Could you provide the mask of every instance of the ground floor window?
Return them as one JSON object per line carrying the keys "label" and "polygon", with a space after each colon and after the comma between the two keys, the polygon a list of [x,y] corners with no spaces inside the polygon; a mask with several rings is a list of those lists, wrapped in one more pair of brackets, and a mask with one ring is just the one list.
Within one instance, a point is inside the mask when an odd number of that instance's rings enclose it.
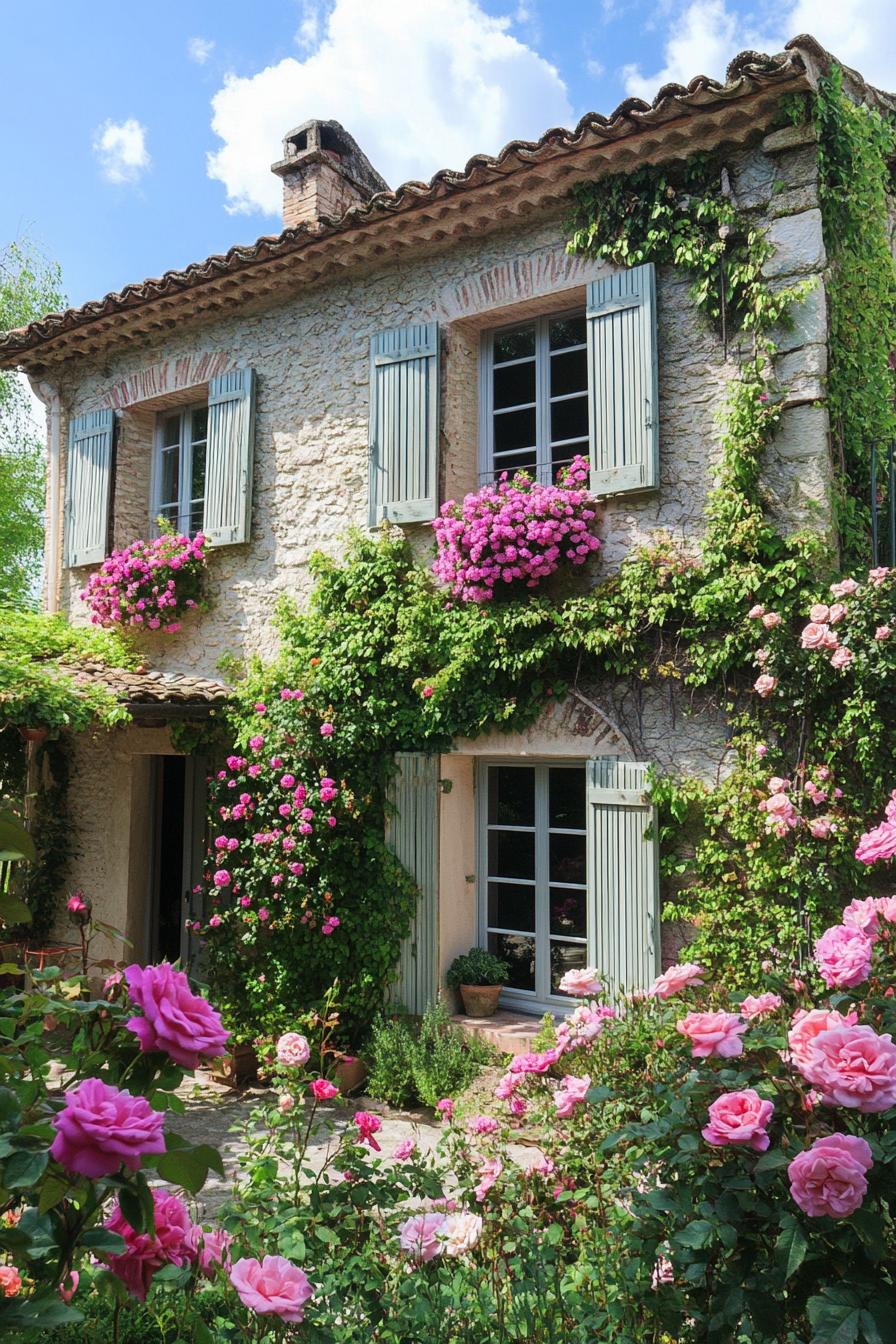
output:
{"label": "ground floor window", "polygon": [[506,960],[512,970],[505,997],[533,1008],[555,1006],[560,979],[567,970],[587,964],[588,914],[586,866],[586,778],[584,765],[512,763],[483,763],[480,781],[480,936],[489,949]]}

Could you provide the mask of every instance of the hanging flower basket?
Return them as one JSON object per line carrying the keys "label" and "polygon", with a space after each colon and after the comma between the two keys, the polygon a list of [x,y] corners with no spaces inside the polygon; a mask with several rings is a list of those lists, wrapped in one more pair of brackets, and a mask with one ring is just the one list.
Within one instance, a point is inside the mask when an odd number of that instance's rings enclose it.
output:
{"label": "hanging flower basket", "polygon": [[113,551],[91,577],[79,597],[90,606],[92,622],[103,627],[129,627],[171,634],[180,630],[184,618],[202,605],[206,562],[205,539],[201,533],[194,538],[167,533],[152,541],[136,540],[125,548]]}

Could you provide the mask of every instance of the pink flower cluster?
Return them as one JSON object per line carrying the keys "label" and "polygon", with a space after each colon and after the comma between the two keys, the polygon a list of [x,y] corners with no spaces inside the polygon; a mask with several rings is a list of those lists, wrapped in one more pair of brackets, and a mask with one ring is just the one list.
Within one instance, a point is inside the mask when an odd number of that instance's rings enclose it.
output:
{"label": "pink flower cluster", "polygon": [[193,1265],[210,1277],[215,1265],[228,1263],[231,1237],[224,1231],[209,1231],[192,1223],[187,1208],[179,1198],[154,1187],[152,1194],[154,1209],[154,1232],[137,1233],[126,1220],[117,1204],[105,1227],[123,1238],[126,1248],[119,1254],[104,1257],[111,1272],[122,1281],[131,1295],[143,1302],[156,1272],[168,1264],[178,1266]]}
{"label": "pink flower cluster", "polygon": [[[765,821],[767,831],[782,839],[791,831],[804,826],[814,838],[827,840],[836,834],[838,827],[837,817],[829,812],[821,815],[802,816],[792,795],[793,783],[788,779],[773,775],[767,782],[768,797],[758,802],[758,809],[766,814]],[[821,767],[815,771],[816,778],[809,777],[802,786],[804,796],[816,807],[821,807],[829,798],[835,802],[843,796],[839,788],[829,788],[830,772],[829,767]]]}
{"label": "pink flower cluster", "polygon": [[504,473],[500,480],[466,496],[461,504],[446,501],[433,525],[437,541],[437,558],[432,569],[437,578],[449,587],[454,596],[465,602],[489,602],[499,586],[520,583],[533,590],[565,561],[578,567],[602,545],[593,530],[596,513],[586,486],[590,464],[578,455],[554,485],[537,484],[525,472],[517,472],[510,481]]}
{"label": "pink flower cluster", "polygon": [[121,625],[173,633],[180,629],[183,617],[199,605],[206,561],[204,536],[200,533],[192,539],[182,535],[164,534],[152,541],[136,540],[125,548],[113,551],[90,577],[79,597],[90,606],[92,623],[106,627]]}
{"label": "pink flower cluster", "polygon": [[419,1262],[427,1263],[444,1254],[455,1257],[473,1249],[481,1236],[483,1221],[479,1215],[464,1210],[447,1213],[433,1211],[415,1214],[399,1226],[399,1245],[404,1252]]}

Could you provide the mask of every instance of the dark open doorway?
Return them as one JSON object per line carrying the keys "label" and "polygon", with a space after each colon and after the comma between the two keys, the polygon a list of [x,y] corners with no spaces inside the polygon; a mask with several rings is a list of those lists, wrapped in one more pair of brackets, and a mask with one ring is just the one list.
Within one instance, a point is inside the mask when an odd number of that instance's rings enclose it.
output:
{"label": "dark open doorway", "polygon": [[182,956],[184,927],[187,906],[185,898],[189,890],[184,874],[186,773],[186,758],[179,756],[161,756],[154,759],[155,789],[155,814],[154,857],[150,906],[149,951],[151,961],[167,960],[174,962]]}

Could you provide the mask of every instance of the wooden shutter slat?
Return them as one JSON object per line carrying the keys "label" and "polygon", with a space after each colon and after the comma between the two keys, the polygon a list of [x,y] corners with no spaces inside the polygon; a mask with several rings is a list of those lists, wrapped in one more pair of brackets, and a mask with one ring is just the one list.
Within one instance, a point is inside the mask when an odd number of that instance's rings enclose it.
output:
{"label": "wooden shutter slat", "polygon": [[206,487],[203,531],[210,545],[238,544],[250,539],[255,409],[255,375],[251,368],[233,371],[212,379],[209,385],[209,410],[206,461]]}
{"label": "wooden shutter slat", "polygon": [[395,810],[387,820],[386,843],[417,883],[420,893],[410,930],[400,949],[397,980],[390,990],[390,1001],[403,1004],[410,1013],[420,1014],[438,997],[438,756],[421,753],[399,753],[396,757],[397,773],[390,785],[389,800]]}
{"label": "wooden shutter slat", "polygon": [[429,521],[437,514],[438,431],[438,323],[429,323],[381,331],[370,340],[370,446],[369,525],[376,526],[384,519],[397,523]]}
{"label": "wooden shutter slat", "polygon": [[659,879],[656,815],[647,787],[648,765],[604,757],[587,762],[587,874],[589,909],[589,963],[598,967],[613,987],[629,989],[647,988],[659,968]]}
{"label": "wooden shutter slat", "polygon": [[600,495],[656,488],[659,481],[658,361],[657,356],[655,267],[649,263],[589,283],[587,295],[587,328],[589,384],[589,427],[591,447],[591,491]]}
{"label": "wooden shutter slat", "polygon": [[65,566],[71,567],[102,562],[107,552],[111,491],[114,427],[114,412],[110,409],[91,412],[71,420],[69,431],[69,445],[66,478],[65,536]]}

